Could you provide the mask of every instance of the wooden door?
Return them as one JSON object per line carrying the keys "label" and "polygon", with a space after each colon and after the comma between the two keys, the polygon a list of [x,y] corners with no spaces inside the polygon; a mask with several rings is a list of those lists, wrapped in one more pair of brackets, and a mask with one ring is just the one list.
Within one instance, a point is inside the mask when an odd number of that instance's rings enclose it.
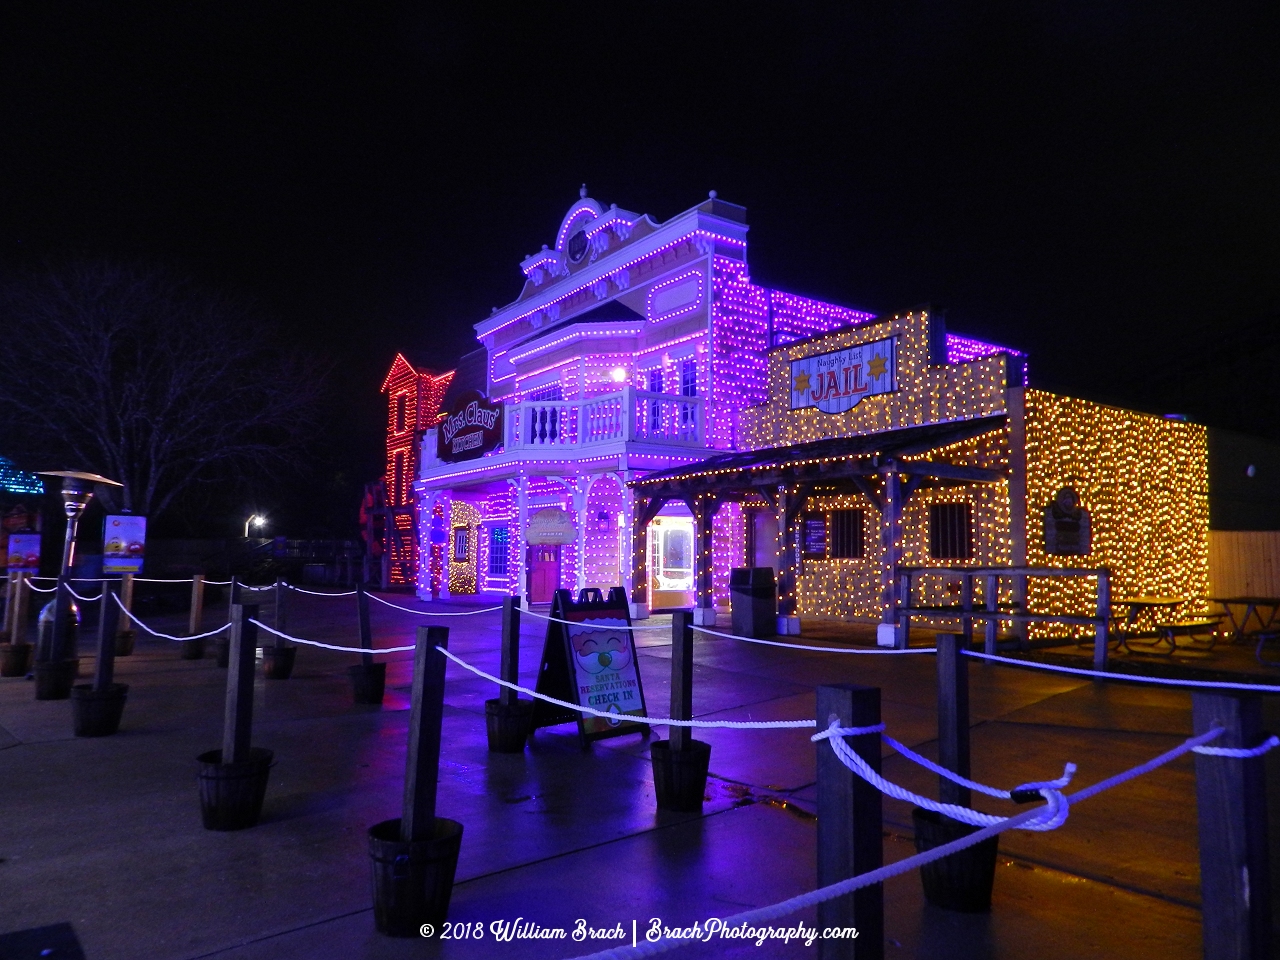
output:
{"label": "wooden door", "polygon": [[530,603],[550,603],[559,584],[560,574],[560,545],[533,545],[528,548],[528,597]]}

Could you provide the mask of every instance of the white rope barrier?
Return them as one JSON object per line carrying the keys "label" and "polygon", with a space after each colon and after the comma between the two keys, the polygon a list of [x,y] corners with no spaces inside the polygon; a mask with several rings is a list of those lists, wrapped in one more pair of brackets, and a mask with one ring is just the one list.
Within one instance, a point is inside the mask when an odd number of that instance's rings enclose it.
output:
{"label": "white rope barrier", "polygon": [[827,647],[797,644],[746,637],[715,631],[699,626],[694,626],[692,630],[711,636],[795,650],[804,650],[828,653],[877,655],[894,654],[936,653],[936,647],[898,649]]}
{"label": "white rope barrier", "polygon": [[[815,742],[826,738],[836,755],[846,767],[887,796],[910,803],[974,826],[983,827],[997,825],[1010,818],[981,813],[960,805],[937,802],[910,791],[883,778],[844,741],[843,737],[882,731],[884,726],[860,728],[841,728],[836,720],[828,729],[812,736]],[[1069,805],[1061,792],[1076,771],[1076,764],[1066,763],[1062,777],[1055,780],[1020,785],[1011,792],[975,784],[984,794],[1003,799],[1012,799],[1013,792],[1034,791],[1045,797],[1047,804],[1042,810],[1044,815],[1019,825],[1019,829],[1031,831],[1046,831],[1055,829],[1068,819]],[[941,769],[930,763],[936,773]],[[919,757],[913,754],[908,759]]]}
{"label": "white rope barrier", "polygon": [[147,578],[134,576],[134,582],[167,583],[189,583],[193,582],[193,578],[177,579],[153,578]]}
{"label": "white rope barrier", "polygon": [[177,636],[164,634],[154,630],[139,619],[126,607],[118,595],[113,594],[113,598],[119,607],[131,621],[153,636],[173,641],[181,641],[201,639],[216,635],[229,628],[232,624],[228,623],[214,630],[190,636]]}
{"label": "white rope barrier", "polygon": [[470,611],[452,612],[423,611],[405,607],[385,600],[372,593],[366,593],[368,597],[384,605],[403,612],[421,616],[454,617],[459,617],[476,615],[501,610],[501,606],[488,607]]}
{"label": "white rope barrier", "polygon": [[68,583],[65,588],[72,597],[85,603],[97,601],[97,600],[101,599],[102,594],[101,593],[92,597],[86,597],[77,593]]}
{"label": "white rope barrier", "polygon": [[325,592],[309,590],[286,583],[285,585],[288,589],[296,592],[313,596],[326,597],[344,597],[357,595],[358,591],[355,590],[343,592]]}
{"label": "white rope barrier", "polygon": [[207,579],[203,582],[207,585],[215,585],[220,586],[227,585],[231,585],[233,581],[229,580],[227,581],[221,581],[209,580]]}
{"label": "white rope barrier", "polygon": [[1273,735],[1258,746],[1253,748],[1235,748],[1200,746],[1193,748],[1193,752],[1200,754],[1223,757],[1245,759],[1261,756],[1280,745],[1280,737]]}
{"label": "white rope barrier", "polygon": [[[58,590],[56,585],[47,589],[36,586],[32,580],[34,578],[27,578],[25,582],[26,582],[28,588],[35,592],[42,593],[54,593]],[[54,578],[39,578],[42,579],[56,579]]]}
{"label": "white rope barrier", "polygon": [[416,650],[415,645],[384,648],[369,648],[335,645],[293,636],[277,630],[254,618],[247,618],[249,622],[271,634],[296,643],[341,652],[349,652],[365,654],[406,652]]}
{"label": "white rope barrier", "polygon": [[586,629],[613,630],[624,625],[626,629],[635,630],[658,630],[669,631],[670,627],[659,624],[654,625],[642,624],[626,624],[599,625],[578,621],[571,621],[536,613],[530,610],[521,610],[521,616],[528,616],[549,622],[553,622],[581,627]]}
{"label": "white rope barrier", "polygon": [[769,721],[713,721],[679,720],[602,711],[586,706],[557,699],[528,688],[498,678],[468,663],[444,648],[437,647],[447,658],[476,675],[499,685],[561,707],[615,721],[619,720],[644,724],[696,728],[759,729],[816,728],[816,720]]}
{"label": "white rope barrier", "polygon": [[[723,939],[751,940],[772,939],[769,928],[756,927],[815,905],[885,881],[980,843],[1007,830],[1018,828],[1044,814],[1046,808],[1038,807],[983,828],[951,842],[883,867],[771,905],[751,910],[720,920],[708,920],[707,929],[713,926]],[[1068,807],[1159,767],[1221,735],[1223,728],[1215,728],[1147,762],[1063,798]],[[633,946],[617,947],[573,958],[573,960],[635,960],[656,955],[689,943],[687,938],[662,938]],[[744,930],[751,930],[754,936],[744,936]],[[717,934],[712,933],[701,939],[708,940]]]}
{"label": "white rope barrier", "polygon": [[1280,686],[1224,681],[1202,681],[1164,678],[1115,672],[1098,671],[994,655],[972,650],[965,650],[966,655],[980,659],[1053,672],[1103,679],[1152,684],[1185,688],[1189,687],[1208,689],[1233,689],[1264,693],[1280,693]]}

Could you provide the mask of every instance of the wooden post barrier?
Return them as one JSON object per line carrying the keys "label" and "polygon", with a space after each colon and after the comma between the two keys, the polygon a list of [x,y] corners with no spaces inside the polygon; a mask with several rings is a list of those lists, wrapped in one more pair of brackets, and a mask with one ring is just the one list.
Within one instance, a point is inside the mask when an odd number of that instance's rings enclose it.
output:
{"label": "wooden post barrier", "polygon": [[[651,742],[650,748],[657,806],[661,810],[684,812],[700,812],[704,800],[711,748],[710,744],[693,739],[689,727],[670,726],[668,740]],[[693,624],[693,615],[688,611],[676,611],[672,616],[672,637],[670,715],[675,720],[692,720]]]}
{"label": "wooden post barrier", "polygon": [[[524,750],[528,736],[532,731],[533,701],[519,698],[516,690],[501,686],[498,698],[486,701],[485,706],[488,747],[491,752],[518,753]],[[504,599],[502,611],[502,627],[499,678],[509,683],[518,683],[519,661],[520,599],[517,594]]]}
{"label": "wooden post barrier", "polygon": [[119,611],[116,644],[116,656],[127,656],[132,654],[136,639],[136,632],[132,623],[125,611],[132,612],[134,595],[134,574],[125,573],[121,575],[119,598],[124,609]]}
{"label": "wooden post barrier", "polygon": [[349,667],[348,671],[352,686],[353,700],[356,704],[381,705],[384,699],[386,662],[374,663],[368,599],[363,583],[356,583],[356,590],[359,642],[362,650],[360,663]]}
{"label": "wooden post barrier", "polygon": [[1098,590],[1096,612],[1099,622],[1096,627],[1093,661],[1093,669],[1099,671],[1107,670],[1109,635],[1108,627],[1111,607],[1109,572],[1106,568],[1098,570]]}
{"label": "wooden post barrier", "polygon": [[962,633],[966,650],[971,646],[973,634],[974,575],[967,573],[962,576],[961,589]]}
{"label": "wooden post barrier", "polygon": [[203,574],[196,574],[193,576],[188,629],[188,634],[193,635],[203,632],[203,614],[205,587],[205,578]]}
{"label": "wooden post barrier", "polygon": [[6,608],[6,636],[8,642],[0,645],[0,677],[23,677],[30,667],[33,648],[27,641],[27,622],[26,603],[27,589],[24,570],[11,573],[10,588],[10,598]]}
{"label": "wooden post barrier", "polygon": [[405,781],[401,817],[376,824],[368,831],[373,878],[375,926],[380,933],[404,937],[418,937],[423,924],[433,924],[437,935],[447,915],[463,831],[462,823],[436,816],[446,658],[439,648],[447,649],[448,631],[447,627],[417,627]]}
{"label": "wooden post barrier", "polygon": [[20,576],[16,571],[7,571],[6,576],[5,605],[5,615],[2,629],[0,629],[0,642],[12,642],[13,633],[12,624],[15,603],[16,585]]}
{"label": "wooden post barrier", "polygon": [[[846,767],[826,741],[817,741],[818,832],[817,841],[817,885],[823,887],[883,866],[882,825],[881,793]],[[818,928],[857,927],[857,939],[819,940],[819,960],[881,960],[884,956],[884,899],[882,883],[818,904]],[[860,727],[880,724],[880,688],[851,685],[818,687],[816,717],[819,731],[827,729],[834,718],[843,727]],[[881,738],[879,732],[850,738],[847,742],[878,774],[881,769]]]}
{"label": "wooden post barrier", "polygon": [[[1264,758],[1239,759],[1198,754],[1194,756],[1203,914],[1202,931],[1204,960],[1261,960],[1272,956],[1271,882],[1268,843],[1267,806]],[[1251,748],[1263,742],[1261,697],[1218,693],[1192,693],[1193,730],[1198,735],[1220,725],[1226,732],[1208,745],[1217,747]]]}
{"label": "wooden post barrier", "polygon": [[[221,633],[215,638],[215,648],[217,667],[222,668],[229,667],[230,637],[229,630]],[[241,586],[237,577],[232,575],[229,587],[228,622],[234,621],[236,607],[241,601]]]}
{"label": "wooden post barrier", "polygon": [[[275,610],[274,625],[276,630],[283,632],[287,631],[288,586],[281,578],[277,578],[275,582],[274,594],[275,604]],[[275,637],[276,645],[293,646],[292,642],[280,637]]]}
{"label": "wooden post barrier", "polygon": [[[258,619],[259,605],[236,603],[232,604],[230,634],[228,642],[228,673],[224,709],[222,749],[209,751],[198,756],[201,809],[204,828],[222,831],[254,827],[260,816],[273,758],[273,751],[251,746],[254,674],[257,642],[257,626],[249,621]],[[233,583],[233,600],[241,598]]]}
{"label": "wooden post barrier", "polygon": [[[970,741],[968,659],[963,652],[968,646],[964,639],[953,634],[938,634],[936,638],[938,733],[939,740],[938,755],[941,766],[965,778],[970,778]],[[939,795],[942,802],[964,806],[971,804],[971,789],[939,776]]]}
{"label": "wooden post barrier", "polygon": [[74,734],[79,737],[94,737],[114,735],[118,730],[127,697],[128,685],[114,682],[114,664],[116,640],[116,621],[112,614],[115,610],[112,581],[104,581],[102,585],[95,675],[93,683],[73,686],[71,693]]}
{"label": "wooden post barrier", "polygon": [[[984,599],[986,610],[991,613],[995,613],[998,609],[999,579],[998,575],[990,574],[985,576]],[[997,654],[997,644],[998,622],[994,617],[990,617],[985,620],[984,645],[984,652],[990,655]]]}
{"label": "wooden post barrier", "polygon": [[[289,678],[295,663],[297,652],[297,646],[285,637],[272,633],[269,644],[263,644],[263,659],[264,675],[267,679],[284,680]],[[287,587],[282,579],[277,578],[273,587],[274,607],[274,629],[281,632],[285,630],[287,622]]]}

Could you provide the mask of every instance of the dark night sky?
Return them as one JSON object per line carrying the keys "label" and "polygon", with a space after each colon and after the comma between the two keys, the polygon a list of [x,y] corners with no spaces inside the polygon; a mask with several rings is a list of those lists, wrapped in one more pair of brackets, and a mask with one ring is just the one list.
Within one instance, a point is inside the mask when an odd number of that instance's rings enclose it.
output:
{"label": "dark night sky", "polygon": [[1183,410],[1240,426],[1240,409],[1214,405],[1212,385],[1241,376],[1232,358],[1275,351],[1280,299],[1280,50],[1275,4],[1135,4],[1126,2],[830,4],[593,4],[589,5],[32,2],[0,7],[0,265],[87,254],[161,261],[262,301],[307,346],[337,363],[322,472],[335,496],[376,471],[382,404],[376,388],[397,348],[449,363],[472,346],[471,325],[519,293],[518,259],[547,243],[583,180],[597,199],[664,219],[699,202],[709,189],[748,208],[755,281],[876,311],[930,302],[948,307],[950,327],[1030,351],[1033,383],[1143,408],[1179,402],[1176,385],[1191,384]]}

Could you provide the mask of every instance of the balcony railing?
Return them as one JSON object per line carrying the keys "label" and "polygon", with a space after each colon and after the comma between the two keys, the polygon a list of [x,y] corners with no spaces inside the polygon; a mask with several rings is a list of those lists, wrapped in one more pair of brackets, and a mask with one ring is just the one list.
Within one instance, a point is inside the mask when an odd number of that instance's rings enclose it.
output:
{"label": "balcony railing", "polygon": [[634,441],[692,447],[705,447],[705,409],[703,398],[668,395],[639,391],[629,386],[615,393],[584,400],[528,401],[505,405],[506,426],[505,449],[509,451],[528,448],[583,449],[610,443]]}

